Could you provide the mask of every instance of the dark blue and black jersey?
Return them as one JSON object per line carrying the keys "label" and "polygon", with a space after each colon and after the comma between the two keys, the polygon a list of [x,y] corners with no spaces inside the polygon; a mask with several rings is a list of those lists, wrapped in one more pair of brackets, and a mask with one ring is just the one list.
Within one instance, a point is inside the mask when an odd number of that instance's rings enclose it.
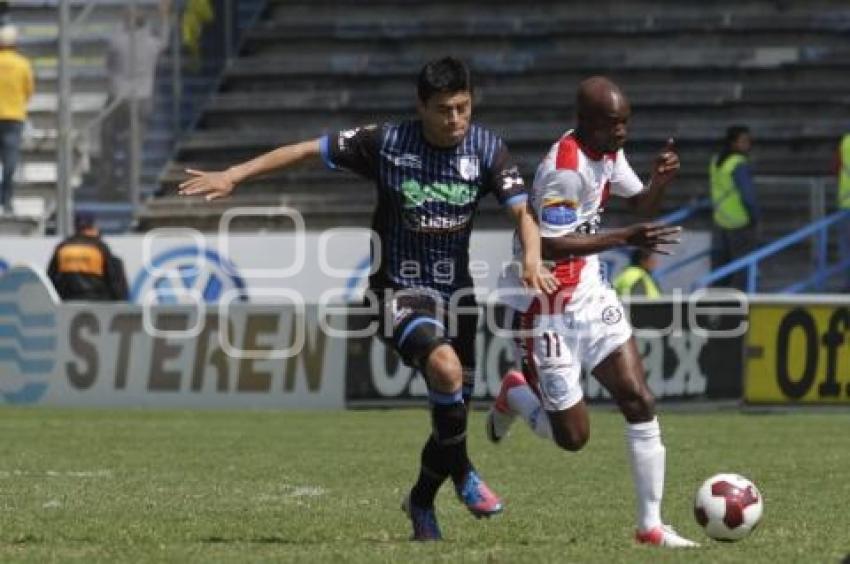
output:
{"label": "dark blue and black jersey", "polygon": [[437,291],[447,300],[455,290],[472,286],[469,270],[469,244],[473,219],[479,200],[491,191],[503,205],[510,206],[527,200],[526,187],[503,142],[498,136],[473,123],[463,141],[455,147],[446,149],[433,147],[425,141],[420,120],[372,126],[333,133],[321,139],[322,158],[329,167],[349,170],[376,182],[379,198],[372,225],[381,242],[381,250],[372,249],[372,260],[381,260],[370,280],[370,287],[376,289],[430,288]]}

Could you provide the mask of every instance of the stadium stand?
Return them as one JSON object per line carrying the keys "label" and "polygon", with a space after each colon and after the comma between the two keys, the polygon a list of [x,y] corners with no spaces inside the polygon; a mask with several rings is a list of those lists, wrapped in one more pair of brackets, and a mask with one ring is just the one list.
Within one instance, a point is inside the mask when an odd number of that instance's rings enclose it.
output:
{"label": "stadium stand", "polygon": [[[157,115],[144,146],[143,193],[158,194],[136,213],[141,228],[187,224],[213,229],[224,209],[235,204],[292,205],[305,212],[310,229],[336,225],[367,225],[375,195],[369,186],[351,176],[315,168],[292,171],[249,183],[230,201],[202,207],[176,197],[174,188],[186,167],[216,168],[287,142],[379,119],[401,119],[413,111],[413,76],[425,59],[451,52],[469,60],[478,83],[476,119],[505,136],[527,177],[548,146],[572,121],[574,87],[582,77],[603,72],[617,81],[631,97],[634,113],[628,150],[633,167],[646,172],[651,157],[670,135],[676,137],[684,168],[664,207],[667,212],[707,193],[707,163],[728,123],[746,122],[755,134],[754,169],[760,177],[759,198],[764,211],[763,240],[771,240],[809,222],[810,190],[819,179],[830,179],[830,161],[840,134],[845,131],[850,59],[850,10],[840,1],[765,0],[671,3],[651,0],[624,3],[602,0],[591,4],[546,0],[525,5],[510,2],[381,0],[254,0],[237,2],[240,28],[250,25],[257,8],[266,4],[261,18],[245,32],[237,55],[217,78],[213,71],[185,79],[182,121],[192,129],[175,144],[170,79],[170,57],[163,57],[158,88]],[[24,26],[24,51],[35,57],[39,83],[22,178],[30,193],[50,195],[56,170],[52,163],[55,93],[55,0],[21,0],[12,4],[12,18]],[[103,105],[103,27],[119,16],[119,0],[105,0],[75,41],[75,117],[82,123]],[[494,202],[484,202],[478,225],[505,226]],[[78,202],[93,201],[96,195],[86,193],[86,176],[79,174]],[[626,220],[616,203],[609,212],[609,225]],[[807,261],[809,245],[803,244],[794,260]],[[253,226],[287,227],[258,218]],[[833,187],[826,193],[827,212],[833,208]],[[138,0],[145,9],[153,9],[155,0]],[[688,225],[707,228],[707,217]],[[86,2],[73,0],[76,11]]]}
{"label": "stadium stand", "polygon": [[[634,111],[630,147],[634,168],[646,171],[650,157],[670,134],[677,138],[683,162],[682,178],[667,204],[670,209],[706,192],[706,166],[726,123],[744,121],[752,127],[759,147],[753,157],[758,174],[785,176],[828,175],[830,155],[844,126],[850,45],[850,13],[836,2],[684,2],[672,7],[662,2],[532,3],[337,1],[272,1],[261,23],[249,32],[238,60],[226,71],[220,90],[204,110],[196,131],[179,145],[176,159],[163,178],[168,195],[186,165],[208,167],[231,162],[282,143],[381,118],[400,118],[411,112],[412,75],[424,59],[444,53],[447,48],[471,61],[480,85],[476,118],[504,135],[529,176],[547,146],[571,121],[574,85],[589,73],[605,73],[616,79],[632,97]],[[365,223],[374,194],[344,175],[312,170],[281,175],[243,187],[238,202],[289,203],[305,211],[314,224]],[[789,231],[788,202],[809,199],[791,185],[762,195],[766,215],[777,220],[765,225],[765,237]],[[152,202],[144,214],[151,224],[183,221],[182,217],[221,213],[219,206],[202,210],[166,197]],[[792,214],[804,223],[809,217]]]}
{"label": "stadium stand", "polygon": [[[129,195],[117,192],[110,194],[98,189],[91,165],[98,152],[97,120],[106,107],[106,83],[105,56],[108,36],[120,27],[128,3],[124,0],[71,0],[71,19],[75,20],[72,47],[72,112],[74,124],[82,133],[75,147],[73,182],[77,207],[98,212],[106,232],[126,229],[132,218],[132,210],[125,206]],[[20,49],[33,61],[36,74],[36,93],[30,107],[29,125],[26,131],[16,199],[16,210],[32,217],[47,215],[55,208],[56,161],[58,0],[12,0],[6,17],[21,30]],[[197,63],[184,58],[182,64],[176,63],[169,48],[158,67],[154,117],[142,146],[141,193],[148,197],[157,190],[162,169],[169,159],[179,132],[191,123],[196,113],[217,83],[223,60],[209,59]],[[234,3],[237,30],[247,26],[263,2],[250,0]],[[174,111],[173,79],[175,63],[180,65],[182,94],[179,113]],[[137,9],[154,20],[159,0],[136,0]],[[43,230],[46,222],[40,221],[35,231]],[[178,9],[183,3],[174,1]]]}
{"label": "stadium stand", "polygon": [[[219,90],[204,109],[195,131],[181,142],[163,178],[163,197],[151,201],[141,213],[144,225],[201,224],[211,228],[225,207],[238,204],[287,204],[304,211],[310,228],[344,224],[367,225],[374,197],[372,189],[352,177],[318,169],[288,172],[250,183],[230,202],[201,208],[172,196],[185,167],[216,168],[290,141],[313,137],[326,130],[407,116],[412,111],[413,77],[423,60],[449,51],[470,61],[479,87],[475,117],[506,137],[527,177],[551,142],[572,122],[574,87],[587,74],[608,74],[631,96],[634,114],[628,149],[637,171],[647,171],[650,159],[670,135],[676,138],[683,164],[681,176],[665,205],[668,211],[707,193],[707,165],[728,123],[746,122],[755,134],[754,169],[762,178],[758,193],[765,217],[761,237],[767,241],[808,223],[812,178],[827,178],[837,139],[846,128],[847,88],[850,83],[850,10],[837,1],[658,2],[514,2],[317,1],[271,0],[260,24],[248,32],[238,59],[226,71]],[[486,202],[478,225],[504,225],[493,202]],[[616,204],[610,211],[612,225],[624,220]],[[807,261],[808,246],[802,244],[794,260]],[[827,212],[835,199],[831,190],[826,194]],[[707,217],[696,224],[708,227]]]}
{"label": "stadium stand", "polygon": [[[15,206],[18,213],[20,200],[41,201],[42,211],[48,215],[55,208],[57,171],[56,163],[57,117],[57,45],[58,29],[56,0],[17,0],[9,4],[8,18],[20,28],[20,50],[33,62],[36,78],[36,93],[30,105],[28,126],[25,131],[21,166],[19,167]],[[71,104],[74,126],[82,129],[102,111],[106,100],[105,89],[106,78],[103,64],[106,33],[121,21],[123,6],[118,1],[107,1],[86,20],[78,31],[73,43],[72,75],[73,93]],[[76,144],[72,184],[76,187],[80,187],[90,162],[88,142]],[[86,2],[74,1],[72,7],[72,17],[80,14]],[[139,5],[142,10],[150,10],[156,5],[154,0],[140,0]]]}

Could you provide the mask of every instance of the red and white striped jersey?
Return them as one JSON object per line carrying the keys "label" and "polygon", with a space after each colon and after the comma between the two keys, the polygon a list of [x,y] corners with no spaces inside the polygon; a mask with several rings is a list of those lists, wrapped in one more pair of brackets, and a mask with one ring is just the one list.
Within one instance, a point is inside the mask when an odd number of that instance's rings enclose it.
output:
{"label": "red and white striped jersey", "polygon": [[[539,221],[541,236],[545,238],[559,237],[573,233],[596,233],[600,223],[600,216],[610,195],[631,197],[643,191],[643,184],[630,166],[622,149],[609,153],[598,153],[580,143],[572,131],[568,131],[552,147],[537,169],[531,193],[531,203]],[[597,254],[572,257],[555,263],[553,272],[560,285],[557,295],[549,296],[542,308],[554,313],[574,308],[585,298],[606,284],[602,275]],[[520,311],[526,311],[531,304],[531,295],[512,291],[502,300]],[[520,287],[516,267],[506,271],[500,284],[503,290]],[[519,242],[515,236],[515,257],[521,257]]]}

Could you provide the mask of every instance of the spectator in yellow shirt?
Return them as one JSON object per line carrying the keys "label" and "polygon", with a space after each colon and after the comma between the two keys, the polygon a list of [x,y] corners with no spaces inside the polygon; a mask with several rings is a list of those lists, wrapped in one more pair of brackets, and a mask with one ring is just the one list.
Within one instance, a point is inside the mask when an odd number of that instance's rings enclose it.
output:
{"label": "spectator in yellow shirt", "polygon": [[2,213],[12,212],[11,206],[13,190],[13,177],[19,159],[23,128],[27,113],[27,106],[34,90],[34,81],[32,68],[28,60],[17,52],[17,29],[11,25],[3,25],[0,29],[0,166],[2,166],[2,181],[0,181],[0,205]]}

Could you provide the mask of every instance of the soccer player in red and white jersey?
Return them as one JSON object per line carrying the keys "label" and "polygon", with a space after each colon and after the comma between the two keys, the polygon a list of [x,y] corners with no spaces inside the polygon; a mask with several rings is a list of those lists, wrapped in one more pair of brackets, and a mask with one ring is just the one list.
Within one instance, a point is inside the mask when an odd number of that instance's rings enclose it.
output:
{"label": "soccer player in red and white jersey", "polygon": [[[487,435],[495,443],[503,438],[517,415],[523,418],[537,435],[554,441],[559,447],[573,452],[582,448],[589,438],[589,418],[580,383],[581,366],[588,368],[613,397],[627,421],[626,438],[637,500],[637,542],[672,547],[696,546],[663,523],[660,510],[665,470],[665,452],[654,408],[654,398],[645,381],[645,375],[628,320],[615,293],[602,278],[598,257],[599,252],[618,247],[636,247],[664,253],[658,246],[676,243],[680,228],[644,223],[598,233],[601,212],[610,196],[625,197],[636,209],[653,214],[680,164],[671,139],[656,160],[649,184],[645,187],[628,164],[623,150],[631,111],[628,100],[614,83],[603,77],[591,77],[580,84],[577,97],[577,128],[566,133],[555,143],[537,170],[531,198],[541,226],[543,258],[553,262],[560,290],[553,295],[526,296],[520,289],[502,297],[517,312],[515,328],[524,330],[517,341],[524,372],[512,371],[503,379],[501,390],[487,417]],[[502,279],[502,288],[521,287],[508,272]]]}

